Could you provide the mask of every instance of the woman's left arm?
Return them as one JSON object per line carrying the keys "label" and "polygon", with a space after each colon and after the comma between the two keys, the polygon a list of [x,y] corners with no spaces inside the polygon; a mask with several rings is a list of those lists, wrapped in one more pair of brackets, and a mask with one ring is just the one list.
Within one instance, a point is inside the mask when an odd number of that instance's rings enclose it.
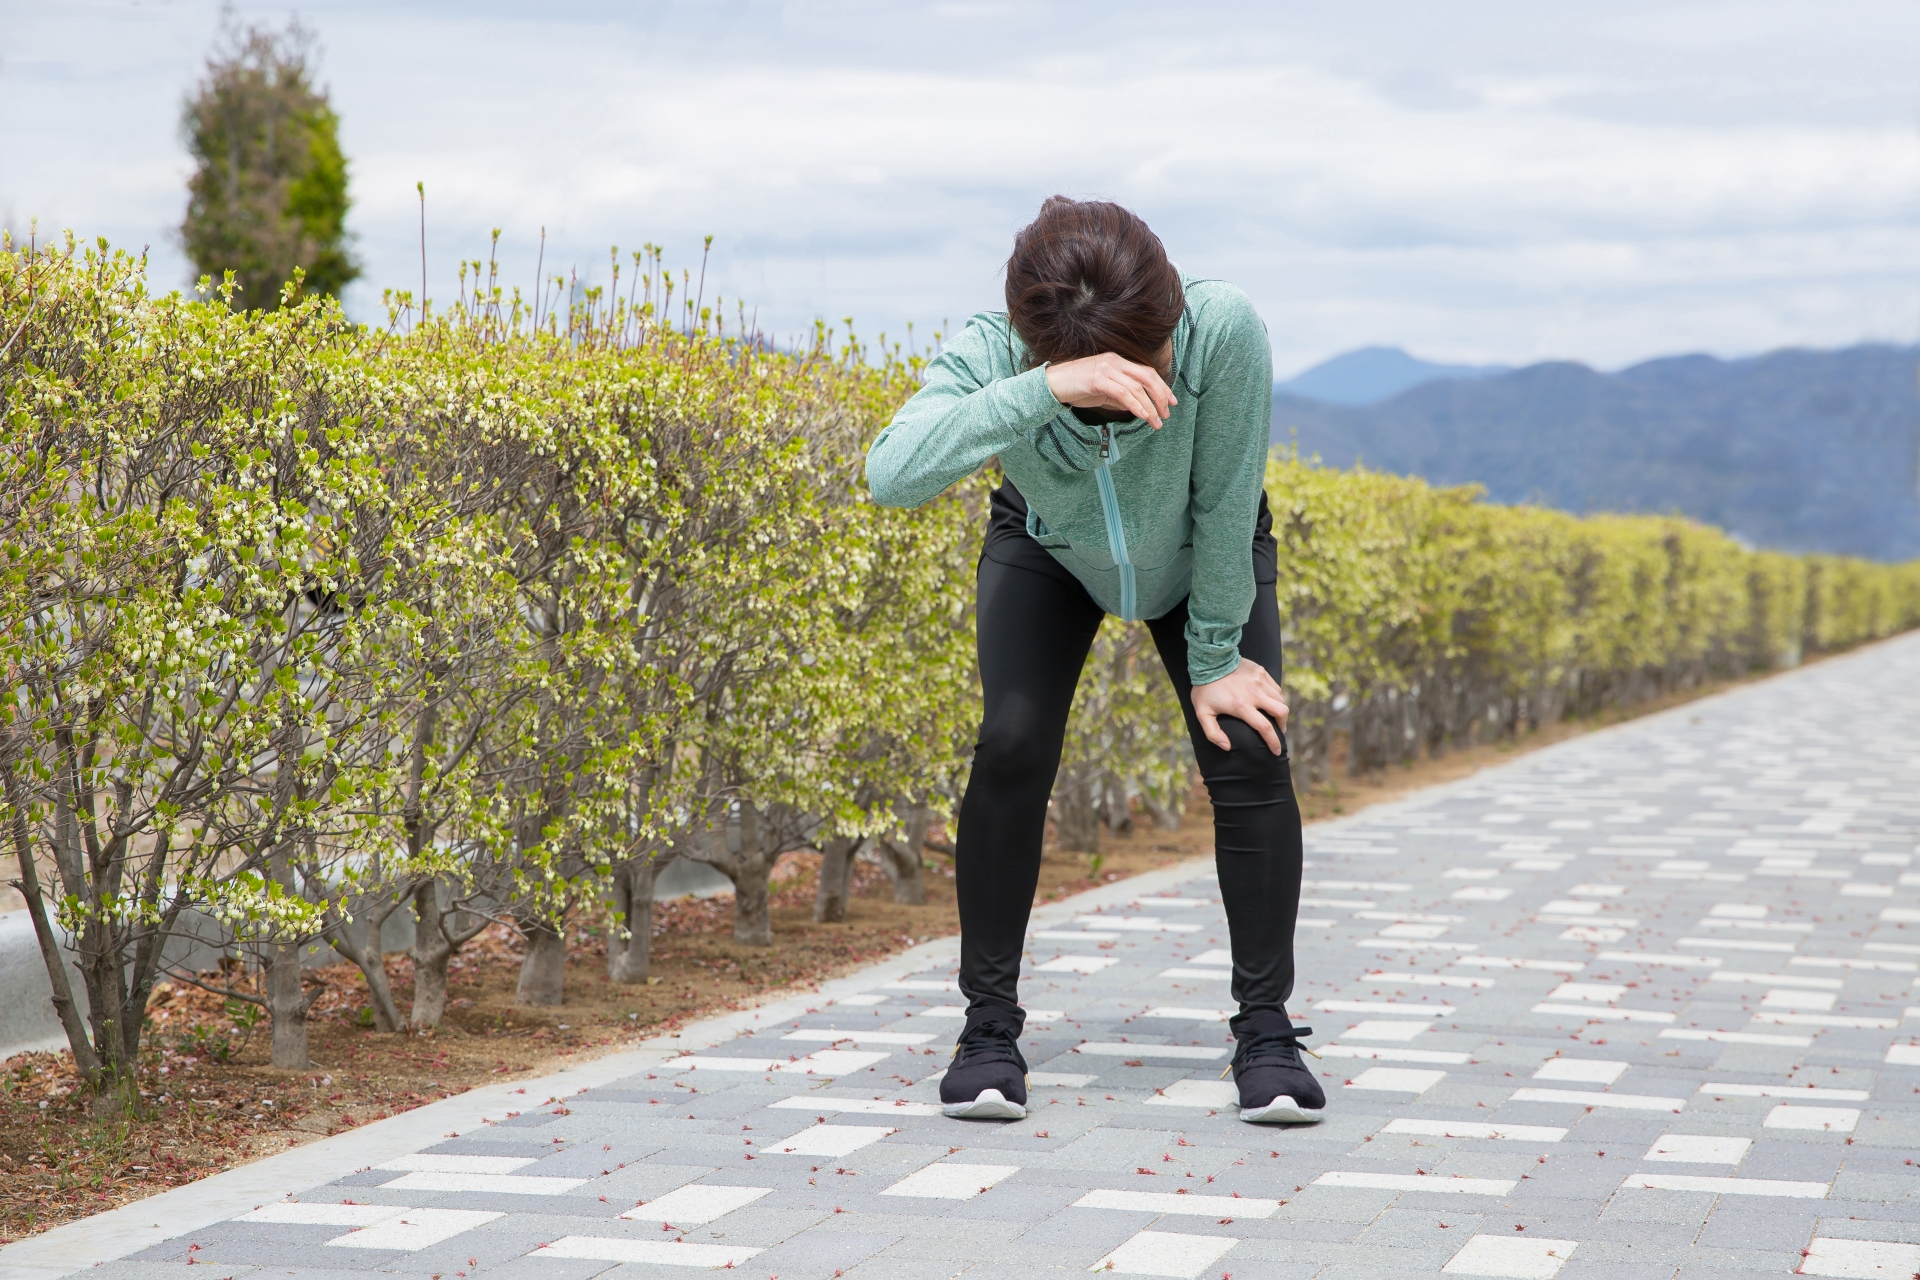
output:
{"label": "woman's left arm", "polygon": [[1201,353],[1190,496],[1193,523],[1194,569],[1186,629],[1189,673],[1194,686],[1209,684],[1233,673],[1240,665],[1239,641],[1255,597],[1251,551],[1260,494],[1264,483],[1272,417],[1272,360],[1265,327],[1247,296],[1235,288],[1214,286],[1205,302],[1209,343]]}

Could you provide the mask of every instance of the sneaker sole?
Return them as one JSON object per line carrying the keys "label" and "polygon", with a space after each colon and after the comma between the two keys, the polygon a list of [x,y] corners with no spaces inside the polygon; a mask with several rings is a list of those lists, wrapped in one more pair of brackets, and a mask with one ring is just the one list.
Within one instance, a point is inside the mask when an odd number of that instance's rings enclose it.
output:
{"label": "sneaker sole", "polygon": [[1262,1108],[1241,1108],[1239,1115],[1240,1120],[1251,1123],[1317,1123],[1324,1118],[1324,1108],[1312,1109],[1299,1107],[1289,1095],[1280,1095]]}
{"label": "sneaker sole", "polygon": [[1027,1114],[1025,1107],[1009,1100],[997,1089],[982,1090],[981,1095],[970,1101],[955,1103],[943,1103],[941,1109],[943,1115],[950,1118],[1001,1120],[1023,1120]]}

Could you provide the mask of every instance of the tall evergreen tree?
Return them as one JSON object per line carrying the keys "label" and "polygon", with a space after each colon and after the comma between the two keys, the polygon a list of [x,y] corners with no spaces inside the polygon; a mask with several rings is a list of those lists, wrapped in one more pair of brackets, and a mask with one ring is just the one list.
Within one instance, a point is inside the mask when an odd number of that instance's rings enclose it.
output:
{"label": "tall evergreen tree", "polygon": [[229,15],[201,82],[185,104],[182,124],[187,146],[196,161],[181,238],[197,272],[219,279],[227,269],[236,273],[240,305],[268,309],[279,307],[281,288],[297,267],[304,271],[304,290],[335,295],[360,274],[360,266],[349,251],[345,220],[349,205],[347,163],[338,141],[338,120],[325,91],[312,84],[317,55],[312,34],[295,19],[280,33],[258,26],[235,27]]}

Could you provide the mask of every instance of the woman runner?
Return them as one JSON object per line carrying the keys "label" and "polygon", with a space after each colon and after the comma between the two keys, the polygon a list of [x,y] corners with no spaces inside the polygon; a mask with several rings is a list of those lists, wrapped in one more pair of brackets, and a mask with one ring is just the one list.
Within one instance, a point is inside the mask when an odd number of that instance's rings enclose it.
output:
{"label": "woman runner", "polygon": [[1292,942],[1302,877],[1302,837],[1286,750],[1275,545],[1263,487],[1273,388],[1266,330],[1245,294],[1227,282],[1182,276],[1148,225],[1122,206],[1052,197],[1017,238],[1006,271],[1006,313],[979,313],[929,366],[925,383],[869,448],[866,469],[877,502],[918,506],[997,456],[1005,480],[995,492],[977,580],[977,645],[985,708],[970,779],[959,813],[955,861],[962,936],[959,984],[969,1007],[940,1095],[948,1116],[1018,1120],[1028,1102],[1017,982],[1051,793],[1077,679],[1104,615],[1145,620],[1178,695],[1215,815],[1217,871],[1232,939],[1235,1055],[1232,1061],[1243,1121],[1319,1120],[1325,1093],[1300,1058],[1299,1043],[1311,1028],[1291,1026],[1284,1005],[1294,985]]}

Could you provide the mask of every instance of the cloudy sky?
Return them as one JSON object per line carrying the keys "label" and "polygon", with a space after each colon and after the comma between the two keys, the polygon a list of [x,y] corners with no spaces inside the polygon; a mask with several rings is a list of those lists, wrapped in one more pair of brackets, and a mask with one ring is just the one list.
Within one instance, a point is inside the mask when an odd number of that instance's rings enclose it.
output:
{"label": "cloudy sky", "polygon": [[[1359,344],[1399,344],[1432,359],[1514,362],[1571,357],[1609,368],[1657,354],[1920,339],[1920,6],[1909,0],[1741,0],[1737,3],[1370,0],[1209,3],[779,3],[756,0],[510,4],[492,0],[318,0],[297,10],[317,32],[352,167],[355,230],[367,277],[347,295],[357,316],[375,318],[382,286],[418,287],[417,180],[426,182],[430,288],[441,297],[498,226],[508,280],[530,283],[542,226],[547,262],[605,276],[607,247],[662,243],[672,263],[697,267],[701,236],[716,237],[707,291],[745,300],[776,334],[851,314],[864,332],[932,329],[994,304],[1011,234],[1052,191],[1122,200],[1149,218],[1183,268],[1243,285],[1268,321],[1282,375]],[[176,121],[219,23],[218,5],[197,0],[0,0],[0,218],[151,247],[157,283],[174,287],[190,275],[173,239],[189,169]],[[279,22],[289,6],[243,3],[243,19]]]}

